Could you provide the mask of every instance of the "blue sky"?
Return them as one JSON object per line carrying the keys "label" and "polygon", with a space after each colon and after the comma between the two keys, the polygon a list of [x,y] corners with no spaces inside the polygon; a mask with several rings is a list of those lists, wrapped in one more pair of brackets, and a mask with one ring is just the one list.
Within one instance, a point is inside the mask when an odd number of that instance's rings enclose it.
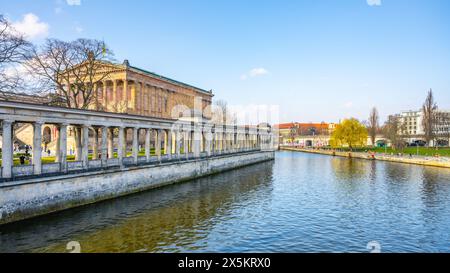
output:
{"label": "blue sky", "polygon": [[213,89],[217,98],[226,100],[232,105],[261,104],[277,104],[280,108],[280,120],[286,122],[295,121],[314,122],[326,121],[335,122],[347,117],[366,119],[372,106],[376,106],[382,116],[403,110],[418,109],[424,100],[428,89],[433,88],[440,108],[450,109],[450,15],[450,0],[322,0],[260,1],[156,0],[145,1],[69,0],[20,0],[10,1],[0,0],[0,12],[26,32],[37,44],[47,37],[69,40],[79,37],[103,39],[114,51],[118,60],[129,59],[133,65],[207,89]]}

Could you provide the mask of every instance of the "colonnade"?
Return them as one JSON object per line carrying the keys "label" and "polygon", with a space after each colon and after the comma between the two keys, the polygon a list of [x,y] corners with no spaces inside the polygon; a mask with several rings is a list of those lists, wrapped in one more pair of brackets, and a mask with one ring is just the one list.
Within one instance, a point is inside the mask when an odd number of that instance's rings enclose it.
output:
{"label": "colonnade", "polygon": [[[133,114],[146,115],[158,113],[166,113],[168,108],[167,102],[169,92],[165,89],[150,85],[143,81],[131,79],[108,79],[94,84],[93,88],[94,98],[91,103],[92,109],[119,112],[132,112]],[[77,89],[77,86],[73,84],[66,84],[65,88]],[[82,96],[81,93],[77,99],[81,105],[82,103]]]}
{"label": "colonnade", "polygon": [[[258,130],[258,128],[238,127],[225,128],[221,126],[215,126],[208,124],[197,124],[189,123],[181,124],[174,122],[171,126],[151,127],[144,123],[131,126],[121,124],[117,126],[113,125],[91,124],[87,123],[79,124],[68,122],[51,123],[44,120],[37,120],[32,122],[33,128],[33,139],[31,168],[24,174],[37,176],[49,172],[66,173],[75,169],[87,170],[97,168],[104,168],[116,166],[123,168],[132,165],[144,164],[156,161],[160,162],[166,160],[186,160],[240,152],[246,152],[270,148],[271,134],[266,130]],[[2,179],[10,179],[15,177],[13,159],[14,155],[13,148],[13,126],[15,122],[21,123],[25,121],[10,119],[3,119],[2,124],[3,139],[2,154]],[[52,124],[57,128],[55,162],[53,167],[43,168],[42,155],[42,127],[46,124]],[[69,127],[74,129],[77,144],[75,160],[68,161],[67,147],[68,131]],[[132,143],[130,152],[127,143]],[[131,137],[127,136],[130,130]],[[144,141],[140,141],[143,135]],[[154,151],[152,154],[152,143]]]}

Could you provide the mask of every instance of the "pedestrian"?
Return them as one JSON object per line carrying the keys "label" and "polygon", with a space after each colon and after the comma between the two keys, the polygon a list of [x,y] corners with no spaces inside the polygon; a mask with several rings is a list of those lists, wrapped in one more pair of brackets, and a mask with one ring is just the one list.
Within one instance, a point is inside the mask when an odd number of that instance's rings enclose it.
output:
{"label": "pedestrian", "polygon": [[20,160],[20,165],[25,165],[25,155],[21,155],[19,158]]}

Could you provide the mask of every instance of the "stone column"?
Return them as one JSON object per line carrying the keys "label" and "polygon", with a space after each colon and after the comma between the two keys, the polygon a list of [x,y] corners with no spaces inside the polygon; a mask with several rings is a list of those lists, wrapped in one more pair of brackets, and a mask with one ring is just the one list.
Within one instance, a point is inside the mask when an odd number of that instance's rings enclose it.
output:
{"label": "stone column", "polygon": [[180,158],[181,152],[181,134],[180,130],[176,130],[175,135],[175,152],[177,156],[177,158]]}
{"label": "stone column", "polygon": [[193,145],[194,135],[193,131],[190,131],[188,134],[188,149],[189,153],[193,154],[194,152]]}
{"label": "stone column", "polygon": [[260,139],[260,135],[258,131],[255,136],[256,136],[255,144],[255,148],[258,149],[259,147]]}
{"label": "stone column", "polygon": [[167,154],[169,159],[173,158],[172,157],[172,149],[173,149],[172,147],[173,143],[172,136],[173,138],[172,133],[173,133],[171,129],[170,129],[168,130],[167,131],[167,146],[166,144],[167,148],[166,153]]}
{"label": "stone column", "polygon": [[223,153],[224,149],[223,140],[223,132],[220,132],[218,135],[218,142],[219,152],[222,153]]}
{"label": "stone column", "polygon": [[97,161],[99,152],[98,149],[99,144],[98,137],[98,128],[94,127],[93,130],[93,152],[92,159]]}
{"label": "stone column", "polygon": [[76,145],[75,154],[76,161],[81,161],[82,154],[81,149],[82,151],[81,137],[82,133],[81,132],[81,128],[78,126],[74,126],[73,129],[74,129],[75,145]]}
{"label": "stone column", "polygon": [[168,154],[168,135],[167,130],[162,130],[163,132],[163,137],[162,142],[163,140],[163,147],[162,145],[164,152],[164,154]]}
{"label": "stone column", "polygon": [[117,91],[118,93],[117,86],[117,80],[113,80],[113,85],[112,104],[113,108],[115,105],[116,107],[118,103],[117,102]]}
{"label": "stone column", "polygon": [[214,154],[219,154],[219,151],[220,147],[218,139],[219,139],[219,136],[217,132],[215,132],[214,135],[214,148],[213,150]]}
{"label": "stone column", "polygon": [[109,133],[108,136],[108,144],[107,150],[108,148],[107,155],[109,159],[113,159],[114,157],[114,128],[108,128]]}
{"label": "stone column", "polygon": [[87,125],[83,125],[82,128],[82,158],[84,170],[89,168],[89,157],[88,159],[89,153],[89,126]]}
{"label": "stone column", "polygon": [[55,125],[55,158],[55,163],[59,163],[60,161],[60,140],[59,142],[60,136],[60,127],[59,125]]}
{"label": "stone column", "polygon": [[204,131],[205,137],[205,151],[208,157],[212,155],[211,149],[212,135],[211,130],[206,130]]}
{"label": "stone column", "polygon": [[150,162],[151,156],[150,150],[151,136],[151,129],[146,129],[145,144],[145,154],[147,162]]}
{"label": "stone column", "polygon": [[250,134],[246,134],[246,150],[249,150],[250,146]]}
{"label": "stone column", "polygon": [[[13,121],[7,120],[3,120],[2,123],[3,134],[2,139],[3,143],[2,144],[2,177],[5,178],[12,178],[13,156],[13,148],[12,150],[13,144],[12,140],[13,138],[13,134],[12,127]],[[33,146],[33,150],[34,152],[34,148]]]}
{"label": "stone column", "polygon": [[97,110],[98,112],[99,108],[99,104],[98,91],[98,87],[97,83],[94,83],[93,85],[93,89],[95,101],[95,110]]}
{"label": "stone column", "polygon": [[137,99],[136,101],[137,85],[138,83],[136,81],[132,81],[133,83],[131,87],[130,96],[131,94],[130,101],[131,105],[134,113],[140,114],[136,112],[137,110]]}
{"label": "stone column", "polygon": [[200,156],[200,152],[201,148],[200,146],[201,136],[201,132],[197,126],[196,125],[193,132],[192,145],[192,150],[195,158],[201,157]]}
{"label": "stone column", "polygon": [[118,142],[118,149],[117,149],[119,164],[122,168],[123,166],[124,151],[125,141],[125,131],[124,133],[125,128],[123,127],[119,127]]}
{"label": "stone column", "polygon": [[223,139],[224,137],[223,142],[224,152],[228,152],[228,135],[225,131],[223,134]]}
{"label": "stone column", "polygon": [[34,174],[37,175],[43,174],[42,173],[42,128],[43,122],[35,122],[33,125],[33,132],[34,130],[33,137],[33,149],[32,156],[34,168]]}
{"label": "stone column", "polygon": [[263,140],[263,149],[267,149],[268,143],[267,144],[268,139],[268,135],[266,134],[265,133]]}
{"label": "stone column", "polygon": [[60,168],[61,172],[67,172],[67,130],[68,124],[60,124],[59,127],[58,138],[57,142],[59,143],[58,161],[60,164]]}
{"label": "stone column", "polygon": [[138,162],[139,146],[138,135],[139,129],[137,128],[133,128],[133,132],[132,147],[132,155],[134,164],[137,164]]}
{"label": "stone column", "polygon": [[187,131],[182,132],[184,133],[184,142],[183,147],[184,145],[184,152],[187,160],[188,158],[189,160],[189,137],[190,133],[191,132]]}
{"label": "stone column", "polygon": [[128,80],[126,79],[124,79],[123,82],[122,100],[123,101],[126,103],[125,112],[127,111],[128,107],[130,102],[128,102]]}
{"label": "stone column", "polygon": [[104,111],[107,111],[108,107],[108,100],[107,85],[107,81],[103,81],[103,103]]}
{"label": "stone column", "polygon": [[238,133],[236,135],[236,140],[238,149],[236,150],[241,151],[242,149],[242,134]]}
{"label": "stone column", "polygon": [[216,143],[215,144],[216,138],[216,134],[213,132],[211,132],[211,150],[210,148],[211,155],[215,155],[215,151]]}
{"label": "stone column", "polygon": [[158,160],[161,160],[161,146],[162,136],[163,130],[158,129],[158,130],[154,131],[156,132],[155,149],[156,156],[158,157]]}
{"label": "stone column", "polygon": [[102,128],[101,134],[102,138],[101,143],[101,158],[102,166],[106,167],[107,165],[108,155],[107,157],[108,151],[108,127],[104,126]]}

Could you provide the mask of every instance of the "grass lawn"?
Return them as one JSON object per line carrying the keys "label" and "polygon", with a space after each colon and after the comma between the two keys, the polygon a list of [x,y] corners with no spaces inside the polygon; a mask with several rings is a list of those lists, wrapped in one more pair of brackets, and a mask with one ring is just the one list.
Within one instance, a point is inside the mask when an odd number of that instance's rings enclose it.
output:
{"label": "grass lawn", "polygon": [[[52,156],[48,157],[42,157],[42,164],[48,164],[55,163],[55,156]],[[14,155],[13,162],[15,166],[21,165],[20,164],[20,155],[15,154],[17,155]],[[75,161],[75,157],[74,155],[70,155],[66,157],[68,161]],[[138,156],[145,156],[145,150],[141,150],[138,154]],[[156,155],[155,150],[156,149],[151,149],[151,152],[150,150],[151,155]],[[126,156],[132,156],[132,152],[128,152]],[[29,164],[29,160],[25,160],[25,165]],[[164,149],[161,149],[161,153],[163,154],[165,153]],[[114,153],[114,158],[117,158],[117,153]],[[1,153],[0,156],[0,167],[2,162],[1,157]],[[92,160],[92,155],[89,155],[89,160]]]}
{"label": "grass lawn", "polygon": [[[372,148],[374,147],[366,147],[362,148],[354,148],[353,151],[356,152],[360,152],[373,151],[379,153],[383,153],[387,152],[388,154],[393,153],[395,154],[400,152],[404,154],[408,154],[417,155],[417,153],[422,156],[432,156],[437,155],[441,156],[450,157],[450,148],[444,147],[438,149],[434,148],[422,147],[407,147],[402,150],[404,151],[398,150],[394,150],[391,148],[386,148],[388,149],[378,147]],[[342,148],[339,150],[343,150],[348,151],[351,149],[347,148]]]}

